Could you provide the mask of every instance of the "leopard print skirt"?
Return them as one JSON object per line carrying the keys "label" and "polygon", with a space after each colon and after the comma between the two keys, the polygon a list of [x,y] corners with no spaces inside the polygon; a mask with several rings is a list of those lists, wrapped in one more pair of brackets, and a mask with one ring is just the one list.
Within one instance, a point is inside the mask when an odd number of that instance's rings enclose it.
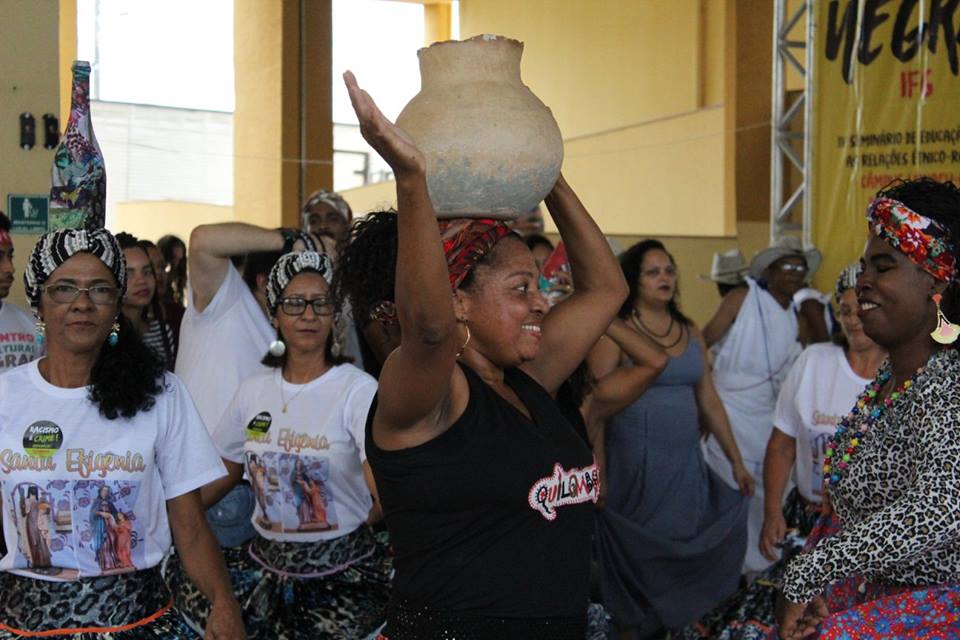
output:
{"label": "leopard print skirt", "polygon": [[49,637],[79,640],[116,640],[189,639],[198,638],[171,604],[171,596],[164,584],[158,567],[131,573],[61,582],[55,582],[23,577],[4,572],[0,576],[0,640],[20,639],[34,633]]}
{"label": "leopard print skirt", "polygon": [[[386,535],[375,535],[369,527],[363,526],[355,532],[331,541],[312,543],[277,542],[258,536],[244,546],[223,550],[235,594],[242,608],[248,636],[251,640],[270,639],[278,640],[364,638],[376,631],[383,622],[391,591],[392,561],[388,554]],[[173,554],[164,565],[164,575],[178,609],[198,630],[203,627],[210,609],[209,603],[191,583],[177,557]]]}

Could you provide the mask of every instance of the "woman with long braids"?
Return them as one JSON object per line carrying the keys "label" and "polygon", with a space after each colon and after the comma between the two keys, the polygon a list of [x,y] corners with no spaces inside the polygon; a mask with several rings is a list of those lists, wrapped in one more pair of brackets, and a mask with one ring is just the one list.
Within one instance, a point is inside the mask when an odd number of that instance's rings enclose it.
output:
{"label": "woman with long braids", "polygon": [[144,343],[164,365],[166,369],[172,371],[176,360],[175,339],[172,328],[166,322],[160,299],[158,284],[154,265],[146,249],[136,237],[130,234],[122,232],[117,234],[117,240],[122,248],[126,265],[128,288],[122,307],[124,315]]}
{"label": "woman with long braids", "polygon": [[576,292],[549,312],[537,288],[538,272],[528,247],[502,223],[491,220],[455,220],[438,223],[427,191],[425,158],[405,133],[388,121],[349,73],[344,77],[366,141],[390,164],[397,179],[398,231],[395,308],[400,329],[400,345],[388,357],[381,372],[378,396],[367,420],[366,447],[395,551],[394,593],[383,635],[390,640],[445,638],[583,639],[589,590],[590,540],[593,506],[599,494],[597,470],[589,450],[563,417],[552,396],[607,327],[626,295],[626,287],[605,239],[564,179],[559,180],[546,201],[568,248]]}
{"label": "woman with long braids", "polygon": [[[202,489],[203,503],[213,505],[240,482],[245,470],[252,483],[257,506],[250,520],[258,534],[251,543],[225,552],[237,596],[244,611],[249,638],[267,640],[365,638],[382,624],[390,589],[391,561],[368,525],[381,517],[364,448],[366,416],[377,387],[375,380],[333,352],[333,330],[337,309],[326,280],[331,276],[331,262],[325,254],[308,251],[283,255],[270,272],[266,289],[268,309],[278,336],[262,362],[269,368],[244,379],[213,435],[229,474]],[[165,572],[183,612],[200,625],[210,610],[173,556]]]}
{"label": "woman with long braids", "polygon": [[[47,357],[0,376],[0,446],[5,462],[0,472],[0,490],[6,505],[16,497],[18,484],[39,485],[56,515],[49,527],[50,566],[35,571],[22,552],[12,508],[2,510],[8,552],[0,561],[0,640],[49,635],[83,640],[104,637],[122,640],[195,637],[173,606],[157,566],[174,540],[192,581],[214,603],[204,636],[209,639],[238,639],[244,637],[242,622],[219,549],[203,515],[199,488],[224,474],[223,466],[184,386],[155,359],[120,311],[126,287],[126,270],[122,250],[110,232],[99,230],[58,230],[42,236],[32,252],[25,275],[25,289],[38,318],[38,331],[46,343]],[[102,542],[94,544],[94,513],[106,527],[122,511],[131,525],[131,567],[104,557]]]}
{"label": "woman with long braids", "polygon": [[960,328],[947,320],[960,318],[960,291],[957,280],[960,236],[960,187],[925,178],[895,183],[880,191],[867,210],[869,236],[861,260],[864,269],[856,285],[864,333],[890,354],[849,414],[840,422],[826,449],[823,476],[833,514],[831,521],[820,520],[805,551],[791,560],[785,573],[778,620],[781,638],[960,638],[960,398],[960,357],[954,345]]}
{"label": "woman with long braids", "polygon": [[[720,600],[736,590],[746,546],[746,502],[741,495],[751,496],[755,482],[744,466],[707,363],[705,342],[698,328],[679,310],[677,267],[662,242],[645,239],[622,254],[619,261],[631,292],[612,325],[591,355],[591,368],[597,380],[592,406],[600,418],[609,419],[605,434],[607,498],[597,524],[597,543],[604,603],[623,639],[661,638],[666,629],[677,629],[696,619]],[[721,443],[741,492],[730,489],[706,467],[700,445],[701,431],[710,433]]]}

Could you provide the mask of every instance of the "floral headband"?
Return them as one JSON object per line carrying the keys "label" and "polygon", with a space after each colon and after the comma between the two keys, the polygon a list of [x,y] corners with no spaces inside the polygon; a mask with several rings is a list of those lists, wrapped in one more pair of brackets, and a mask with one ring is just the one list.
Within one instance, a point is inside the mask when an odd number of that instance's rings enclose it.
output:
{"label": "floral headband", "polygon": [[866,215],[870,231],[896,248],[922,269],[937,279],[946,282],[952,282],[957,276],[956,265],[955,246],[947,229],[937,222],[913,211],[900,201],[887,198],[877,198],[871,202]]}

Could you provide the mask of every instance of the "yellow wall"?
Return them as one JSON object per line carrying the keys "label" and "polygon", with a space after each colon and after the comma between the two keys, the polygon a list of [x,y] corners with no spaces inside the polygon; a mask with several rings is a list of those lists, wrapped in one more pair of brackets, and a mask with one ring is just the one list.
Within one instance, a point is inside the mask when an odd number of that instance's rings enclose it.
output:
{"label": "yellow wall", "polygon": [[233,207],[188,202],[168,201],[129,201],[117,203],[113,232],[125,231],[138,237],[156,242],[162,235],[171,234],[179,236],[185,243],[189,243],[190,233],[194,227],[204,224],[227,222],[235,220]]}
{"label": "yellow wall", "polygon": [[[43,149],[42,118],[44,113],[59,114],[58,37],[58,3],[53,1],[19,0],[3,0],[0,5],[0,67],[3,76],[0,85],[0,154],[0,209],[6,211],[8,194],[49,194],[53,150]],[[20,277],[37,236],[14,235],[17,280],[8,299],[15,304],[26,305]],[[22,111],[34,115],[37,126],[37,144],[30,151],[19,148],[19,115]]]}
{"label": "yellow wall", "polygon": [[236,219],[267,227],[298,226],[300,205],[313,190],[332,187],[331,54],[331,17],[330,0],[236,0],[234,4],[234,56],[235,78],[234,147],[234,198]]}
{"label": "yellow wall", "polygon": [[[460,0],[461,38],[495,32],[525,41],[521,73],[526,84],[553,110],[565,139],[564,172],[605,231],[612,234],[735,237],[738,219],[765,223],[769,218],[770,88],[772,8],[768,0],[540,0]],[[346,194],[357,212],[383,199],[384,185],[372,185]]]}

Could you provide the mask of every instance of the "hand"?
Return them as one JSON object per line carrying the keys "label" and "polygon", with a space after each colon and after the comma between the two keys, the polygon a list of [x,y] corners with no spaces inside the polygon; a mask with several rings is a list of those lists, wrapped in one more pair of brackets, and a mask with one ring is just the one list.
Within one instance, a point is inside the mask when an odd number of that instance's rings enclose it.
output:
{"label": "hand", "polygon": [[755,481],[751,474],[747,470],[741,462],[733,466],[733,475],[742,495],[749,497],[753,495],[755,490]]}
{"label": "hand", "polygon": [[368,93],[360,88],[352,72],[346,71],[343,76],[354,109],[359,121],[362,136],[370,145],[390,166],[398,177],[405,173],[426,173],[426,161],[416,144],[408,134],[391,122],[384,116]]}
{"label": "hand", "polygon": [[777,549],[777,544],[782,542],[785,538],[787,526],[782,513],[765,516],[760,535],[759,548],[764,557],[772,562],[779,559],[780,553]]}
{"label": "hand", "polygon": [[246,640],[247,637],[240,608],[232,593],[226,601],[218,600],[214,602],[207,620],[204,636],[205,640]]}
{"label": "hand", "polygon": [[807,607],[806,603],[795,603],[788,600],[780,593],[777,597],[777,602],[775,608],[776,619],[779,630],[779,637],[785,640],[792,640],[799,639],[803,637],[800,633],[803,617]]}

